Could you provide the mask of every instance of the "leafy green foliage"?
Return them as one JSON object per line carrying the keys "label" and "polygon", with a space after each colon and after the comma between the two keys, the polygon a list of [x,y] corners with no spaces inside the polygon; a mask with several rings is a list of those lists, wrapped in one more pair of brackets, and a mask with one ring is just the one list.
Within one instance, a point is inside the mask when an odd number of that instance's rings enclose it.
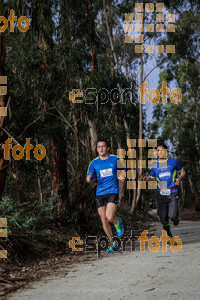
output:
{"label": "leafy green foliage", "polygon": [[0,203],[1,217],[6,216],[8,224],[8,234],[10,234],[14,231],[23,231],[23,233],[28,233],[31,235],[35,235],[39,228],[50,220],[52,220],[53,203],[51,198],[44,203],[35,205],[30,203],[26,208],[18,202],[12,199],[7,196],[3,196]]}

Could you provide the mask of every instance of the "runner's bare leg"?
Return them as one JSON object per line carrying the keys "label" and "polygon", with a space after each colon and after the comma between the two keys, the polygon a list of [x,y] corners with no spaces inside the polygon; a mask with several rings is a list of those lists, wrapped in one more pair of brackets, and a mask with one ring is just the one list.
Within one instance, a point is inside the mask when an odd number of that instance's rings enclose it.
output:
{"label": "runner's bare leg", "polygon": [[106,216],[109,222],[116,224],[117,224],[117,220],[116,211],[117,205],[114,203],[107,203],[106,210]]}
{"label": "runner's bare leg", "polygon": [[105,232],[110,241],[112,242],[113,238],[113,235],[111,226],[106,216],[106,205],[98,208],[98,213],[101,219],[102,225]]}

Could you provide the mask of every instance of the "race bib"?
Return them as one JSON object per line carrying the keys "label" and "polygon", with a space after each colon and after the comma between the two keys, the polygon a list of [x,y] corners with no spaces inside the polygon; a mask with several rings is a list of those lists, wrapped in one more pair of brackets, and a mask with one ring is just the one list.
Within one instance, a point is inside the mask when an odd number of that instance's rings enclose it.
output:
{"label": "race bib", "polygon": [[169,195],[171,194],[171,190],[169,189],[162,189],[160,192],[160,194],[164,196]]}
{"label": "race bib", "polygon": [[169,171],[165,172],[163,172],[159,174],[159,176],[162,180],[163,177],[170,177],[171,176],[171,172]]}
{"label": "race bib", "polygon": [[100,171],[101,178],[102,177],[112,176],[113,175],[112,168],[107,169],[101,170]]}

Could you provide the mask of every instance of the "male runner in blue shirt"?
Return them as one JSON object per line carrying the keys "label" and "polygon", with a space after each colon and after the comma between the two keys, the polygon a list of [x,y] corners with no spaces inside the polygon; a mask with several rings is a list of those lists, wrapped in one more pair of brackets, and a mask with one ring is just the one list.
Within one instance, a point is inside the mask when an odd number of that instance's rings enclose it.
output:
{"label": "male runner in blue shirt", "polygon": [[[124,182],[125,178],[125,172],[117,178],[117,169],[119,169],[116,162],[120,160],[117,156],[108,154],[109,150],[108,143],[104,140],[99,140],[97,143],[97,151],[99,156],[92,161],[89,166],[86,180],[88,183],[97,176],[96,202],[96,206],[105,232],[110,241],[110,246],[107,252],[112,252],[117,250],[117,246],[116,242],[113,242],[113,236],[111,226],[109,222],[111,222],[114,224],[118,237],[122,236],[124,231],[121,220],[120,218],[116,216],[117,201],[119,194],[119,186],[118,179]],[[124,169],[121,164],[121,169]]]}
{"label": "male runner in blue shirt", "polygon": [[[171,240],[172,236],[173,237],[171,232],[169,220],[170,219],[172,220],[174,225],[177,226],[179,223],[179,208],[178,185],[180,185],[181,179],[185,177],[186,173],[176,159],[167,158],[167,147],[164,143],[160,143],[157,147],[157,152],[159,159],[151,168],[151,177],[146,176],[142,179],[148,181],[149,179],[157,181],[157,195],[156,195],[157,213],[164,228],[166,231]],[[177,171],[180,175],[176,178]]]}

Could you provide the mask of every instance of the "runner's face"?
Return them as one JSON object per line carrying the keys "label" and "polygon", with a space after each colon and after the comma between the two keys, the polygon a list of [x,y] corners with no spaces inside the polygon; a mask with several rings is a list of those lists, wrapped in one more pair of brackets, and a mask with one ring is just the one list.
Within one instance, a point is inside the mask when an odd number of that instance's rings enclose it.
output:
{"label": "runner's face", "polygon": [[104,156],[108,154],[109,148],[110,147],[107,147],[105,142],[98,142],[97,147],[97,151],[100,156]]}
{"label": "runner's face", "polygon": [[167,149],[165,149],[161,146],[158,146],[157,149],[158,157],[161,159],[167,158]]}

